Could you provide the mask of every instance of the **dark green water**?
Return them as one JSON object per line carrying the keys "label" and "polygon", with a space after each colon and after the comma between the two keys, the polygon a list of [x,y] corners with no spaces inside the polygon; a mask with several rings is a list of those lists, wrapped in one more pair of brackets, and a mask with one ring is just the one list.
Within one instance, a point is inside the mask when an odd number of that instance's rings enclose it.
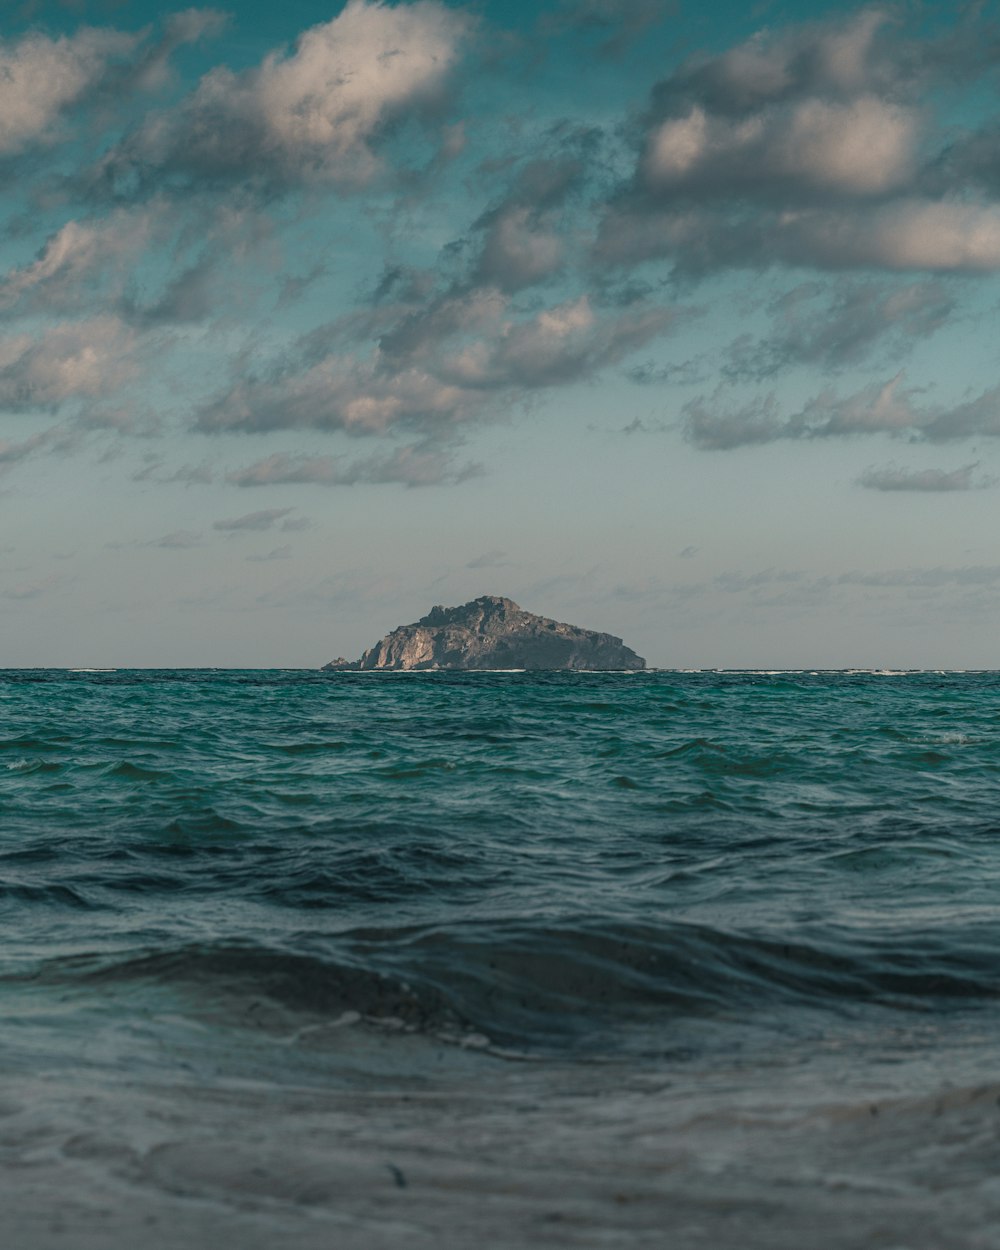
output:
{"label": "dark green water", "polygon": [[0,971],[8,996],[104,1003],[111,1014],[126,1012],[152,989],[195,997],[251,994],[312,1019],[352,1012],[438,1035],[479,1036],[519,1053],[616,1059],[695,1045],[727,1051],[760,1027],[807,1039],[845,1019],[861,1030],[933,1017],[965,1026],[994,1019],[1000,976],[1000,675],[989,674],[344,674],[190,671],[87,673],[9,671],[0,675],[0,898],[5,934]]}

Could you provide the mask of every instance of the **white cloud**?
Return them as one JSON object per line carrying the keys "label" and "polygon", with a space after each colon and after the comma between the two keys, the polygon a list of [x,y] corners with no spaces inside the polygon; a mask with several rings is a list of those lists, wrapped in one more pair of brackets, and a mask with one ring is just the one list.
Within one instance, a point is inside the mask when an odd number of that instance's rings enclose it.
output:
{"label": "white cloud", "polygon": [[33,261],[25,265],[10,269],[0,281],[0,309],[17,309],[22,312],[36,307],[48,310],[72,307],[83,298],[87,281],[96,275],[103,280],[134,257],[151,239],[154,225],[153,216],[146,212],[136,213],[116,212],[103,219],[71,220],[48,238]]}
{"label": "white cloud", "polygon": [[666,119],[651,135],[644,168],[650,186],[677,193],[690,189],[727,195],[756,191],[770,197],[780,190],[833,191],[855,196],[880,195],[904,183],[912,173],[914,147],[917,136],[916,120],[911,111],[869,95],[845,103],[812,98],[738,118],[713,117],[696,105],[685,117]]}
{"label": "white cloud", "polygon": [[[393,308],[379,325],[378,348],[367,358],[322,349],[324,331],[306,337],[300,345],[304,361],[285,359],[275,374],[237,379],[225,394],[201,410],[196,425],[204,431],[255,431],[302,427],[338,429],[359,437],[409,430],[426,439],[445,439],[458,427],[540,389],[586,380],[667,330],[674,317],[668,309],[647,306],[609,315],[595,309],[586,294],[525,317],[515,316],[510,302],[497,291],[474,290],[466,296],[431,299],[425,304]],[[335,341],[338,328],[326,328],[325,335]]]}
{"label": "white cloud", "polygon": [[887,268],[953,271],[988,271],[1000,268],[1000,206],[955,202],[925,202],[912,200],[886,208],[871,218],[868,231],[862,230],[852,249],[858,260],[864,260],[866,252],[870,260]]}
{"label": "white cloud", "polygon": [[98,83],[112,61],[130,53],[140,40],[137,36],[109,30],[83,28],[71,37],[49,38],[39,34],[30,34],[17,41],[0,44],[0,155],[11,155],[21,152],[33,142],[44,142],[53,139],[57,121]]}
{"label": "white cloud", "polygon": [[108,316],[57,325],[39,335],[23,334],[0,339],[0,408],[23,410],[35,408],[54,408],[73,399],[92,399],[107,396],[135,377],[138,365],[135,358],[136,334],[116,318]]}
{"label": "white cloud", "polygon": [[484,238],[476,273],[479,280],[493,284],[507,291],[515,291],[539,282],[555,273],[561,265],[564,254],[564,242],[552,224],[539,219],[529,206],[513,205],[497,215],[490,223]]}
{"label": "white cloud", "polygon": [[301,34],[291,55],[273,52],[257,67],[236,73],[223,66],[212,70],[179,108],[149,121],[108,159],[111,172],[136,160],[146,172],[184,173],[208,181],[259,177],[267,181],[329,181],[360,186],[369,181],[380,167],[375,144],[382,131],[395,121],[417,113],[441,96],[471,22],[465,15],[433,0],[395,7],[367,0],[351,0],[338,16]]}

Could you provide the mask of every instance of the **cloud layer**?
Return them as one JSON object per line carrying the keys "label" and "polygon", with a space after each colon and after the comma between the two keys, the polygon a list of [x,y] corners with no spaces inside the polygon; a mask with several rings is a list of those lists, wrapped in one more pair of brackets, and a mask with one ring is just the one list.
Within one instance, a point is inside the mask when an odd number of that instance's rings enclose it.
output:
{"label": "cloud layer", "polygon": [[[1000,434],[997,382],[979,379],[957,403],[939,402],[908,361],[970,312],[974,287],[1000,269],[1000,124],[985,97],[1000,41],[985,17],[972,12],[926,26],[894,6],[870,5],[814,22],[778,23],[726,48],[679,58],[665,37],[668,5],[601,0],[543,6],[532,26],[537,57],[515,41],[500,45],[486,18],[440,0],[354,0],[277,46],[223,45],[211,64],[208,41],[228,28],[216,9],[187,9],[140,30],[88,26],[0,41],[0,170],[13,186],[0,297],[0,406],[11,418],[56,413],[62,434],[18,430],[7,441],[9,464],[78,440],[168,436],[188,440],[175,468],[160,454],[130,465],[133,481],[229,487],[455,485],[484,470],[474,444],[486,423],[540,418],[547,400],[626,375],[667,397],[659,411],[623,414],[624,429],[679,428],[690,445],[710,451],[874,435],[937,443]],[[588,109],[564,88],[610,58],[634,55],[643,73],[621,70],[617,104]],[[668,336],[730,318],[737,306],[749,310],[739,333],[676,362],[665,359]],[[964,468],[925,481],[872,468],[860,480],[875,490],[968,490]],[[657,70],[629,42],[661,32]]]}

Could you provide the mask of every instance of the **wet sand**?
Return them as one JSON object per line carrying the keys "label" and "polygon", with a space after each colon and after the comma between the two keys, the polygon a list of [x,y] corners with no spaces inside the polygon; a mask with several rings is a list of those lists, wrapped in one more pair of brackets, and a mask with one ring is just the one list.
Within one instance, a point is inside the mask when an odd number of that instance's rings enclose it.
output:
{"label": "wet sand", "polygon": [[214,1047],[196,1063],[175,1051],[164,1073],[68,1068],[0,1082],[0,1189],[5,1245],[13,1250],[166,1250],[234,1245],[243,1250],[395,1250],[669,1245],[674,1250],[993,1250],[1000,1245],[1000,1083],[950,1088],[945,1080],[919,1094],[840,1099],[809,1065],[701,1070],[688,1064],[639,1072],[598,1064],[517,1063],[358,1029],[325,1082],[316,1077],[330,1055],[294,1051],[284,1072],[273,1044],[266,1049],[271,1075],[262,1080],[263,1054],[228,1056]]}

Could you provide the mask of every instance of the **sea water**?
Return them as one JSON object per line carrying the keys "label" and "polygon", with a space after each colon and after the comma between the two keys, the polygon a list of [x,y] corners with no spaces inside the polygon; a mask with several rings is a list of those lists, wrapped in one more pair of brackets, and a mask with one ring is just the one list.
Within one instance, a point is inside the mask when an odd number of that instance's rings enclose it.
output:
{"label": "sea water", "polygon": [[208,1246],[223,1236],[242,1248],[564,1246],[987,1248],[1000,1242],[1000,674],[915,672],[363,673],[45,670],[0,673],[0,1211],[8,1250]]}

